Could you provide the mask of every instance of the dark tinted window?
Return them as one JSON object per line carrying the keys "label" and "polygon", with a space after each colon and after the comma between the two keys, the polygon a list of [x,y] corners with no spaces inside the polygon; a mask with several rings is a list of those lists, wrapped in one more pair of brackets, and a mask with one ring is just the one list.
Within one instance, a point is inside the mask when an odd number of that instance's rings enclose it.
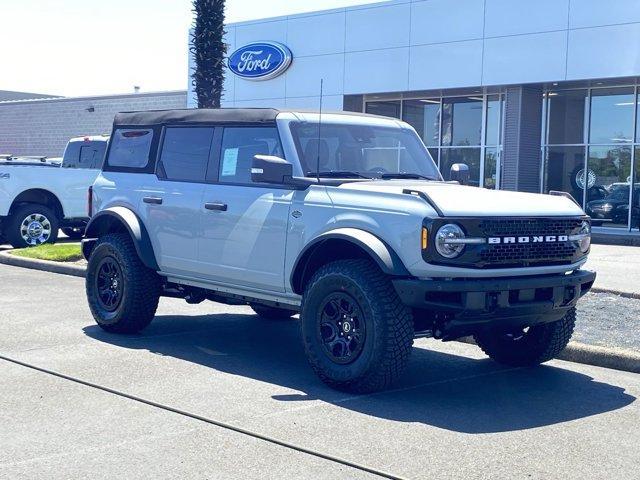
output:
{"label": "dark tinted window", "polygon": [[200,182],[204,183],[212,141],[214,129],[210,127],[187,127],[183,128],[166,128],[158,170],[158,175],[168,180]]}
{"label": "dark tinted window", "polygon": [[89,145],[84,145],[80,147],[79,166],[80,168],[95,169],[100,168],[104,157],[106,146],[106,142],[96,142]]}
{"label": "dark tinted window", "polygon": [[153,138],[153,129],[117,129],[114,133],[111,139],[112,145],[110,151],[108,162],[109,166],[115,167],[136,168],[145,168],[149,162],[149,155]]}
{"label": "dark tinted window", "polygon": [[549,102],[549,117],[548,140],[548,144],[579,144],[584,143],[584,126],[586,102],[588,93],[587,90],[568,90],[564,91],[551,92],[548,94]]}
{"label": "dark tinted window", "polygon": [[227,183],[251,183],[250,171],[253,157],[257,155],[270,155],[284,157],[276,127],[229,127],[224,130],[221,153],[219,181]]}

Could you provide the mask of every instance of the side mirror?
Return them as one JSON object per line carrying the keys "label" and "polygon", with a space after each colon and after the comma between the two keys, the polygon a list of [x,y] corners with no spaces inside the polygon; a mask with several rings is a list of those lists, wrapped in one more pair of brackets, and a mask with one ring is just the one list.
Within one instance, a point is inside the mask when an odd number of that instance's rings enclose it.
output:
{"label": "side mirror", "polygon": [[284,184],[288,183],[293,175],[293,168],[292,164],[281,158],[275,156],[261,155],[255,155],[252,162],[251,171],[251,176],[252,182],[259,183],[280,184]]}
{"label": "side mirror", "polygon": [[450,179],[453,181],[457,181],[460,185],[465,185],[469,183],[470,174],[468,165],[461,163],[456,163],[451,166],[450,171]]}

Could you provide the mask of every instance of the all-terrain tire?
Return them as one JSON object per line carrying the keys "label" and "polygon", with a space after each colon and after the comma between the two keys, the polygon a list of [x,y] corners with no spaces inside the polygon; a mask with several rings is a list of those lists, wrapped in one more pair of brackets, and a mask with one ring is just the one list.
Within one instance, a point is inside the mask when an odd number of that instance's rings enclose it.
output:
{"label": "all-terrain tire", "polygon": [[576,310],[572,307],[563,318],[557,321],[531,327],[521,336],[509,335],[488,331],[474,335],[475,341],[488,356],[499,363],[511,366],[532,366],[540,364],[555,358],[567,345],[573,333],[576,319]]}
{"label": "all-terrain tire", "polygon": [[[148,326],[153,319],[158,306],[161,289],[161,282],[158,274],[144,265],[140,259],[130,237],[126,234],[109,234],[100,238],[92,252],[88,263],[86,279],[86,293],[90,309],[97,324],[106,331],[114,333],[136,333]],[[120,298],[114,305],[106,305],[111,296],[101,297],[100,292],[105,291],[103,277],[114,269],[118,271],[115,275]]]}
{"label": "all-terrain tire", "polygon": [[290,319],[296,312],[287,309],[274,307],[258,304],[253,303],[249,305],[255,313],[262,318],[270,320],[286,320]]}
{"label": "all-terrain tire", "polygon": [[[399,299],[388,277],[382,273],[376,265],[365,259],[347,259],[333,262],[323,266],[315,273],[306,286],[302,300],[301,323],[303,341],[309,363],[320,379],[332,388],[353,393],[365,393],[385,389],[398,379],[407,366],[412,347],[414,333],[412,312]],[[348,363],[338,363],[331,357],[320,327],[328,300],[337,295],[346,295],[353,300],[364,318],[356,321],[363,321],[365,327],[361,350],[356,358]]]}
{"label": "all-terrain tire", "polygon": [[[33,203],[28,203],[19,206],[12,212],[4,227],[4,233],[7,240],[14,248],[25,248],[38,245],[44,243],[55,243],[58,237],[59,219],[55,212],[47,206]],[[42,228],[46,228],[46,236],[43,229],[43,234],[40,239],[33,237],[28,241],[23,238],[24,233],[29,230],[29,218],[38,223]]]}

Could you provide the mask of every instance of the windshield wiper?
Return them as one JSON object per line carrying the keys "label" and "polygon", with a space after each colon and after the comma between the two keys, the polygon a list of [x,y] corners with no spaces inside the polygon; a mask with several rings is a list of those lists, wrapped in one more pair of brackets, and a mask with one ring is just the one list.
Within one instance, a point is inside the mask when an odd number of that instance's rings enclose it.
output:
{"label": "windshield wiper", "polygon": [[440,180],[439,179],[415,173],[383,173],[379,178],[386,179],[422,179],[434,181]]}
{"label": "windshield wiper", "polygon": [[344,170],[333,170],[329,171],[312,172],[310,171],[306,173],[306,177],[315,177],[315,176],[331,178],[361,178],[368,179],[372,178],[361,174],[357,172]]}

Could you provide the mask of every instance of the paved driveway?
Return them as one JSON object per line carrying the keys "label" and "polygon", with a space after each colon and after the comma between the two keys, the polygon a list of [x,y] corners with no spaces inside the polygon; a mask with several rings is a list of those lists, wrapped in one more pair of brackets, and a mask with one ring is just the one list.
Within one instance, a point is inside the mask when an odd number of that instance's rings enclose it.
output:
{"label": "paved driveway", "polygon": [[[299,342],[297,322],[270,322],[261,320],[244,307],[229,307],[211,303],[192,306],[178,300],[164,299],[155,322],[141,335],[110,336],[94,325],[85,303],[82,279],[38,272],[0,265],[0,354],[161,404],[153,406],[0,359],[0,478],[362,478],[379,478],[374,474],[216,426],[203,420],[216,420],[406,478],[538,478],[543,479],[636,478],[640,461],[640,408],[635,398],[640,394],[640,375],[556,361],[537,369],[508,369],[483,358],[474,346],[418,340],[408,374],[393,391],[354,397],[324,388],[307,365]],[[198,419],[163,409],[163,405],[203,417]]]}

